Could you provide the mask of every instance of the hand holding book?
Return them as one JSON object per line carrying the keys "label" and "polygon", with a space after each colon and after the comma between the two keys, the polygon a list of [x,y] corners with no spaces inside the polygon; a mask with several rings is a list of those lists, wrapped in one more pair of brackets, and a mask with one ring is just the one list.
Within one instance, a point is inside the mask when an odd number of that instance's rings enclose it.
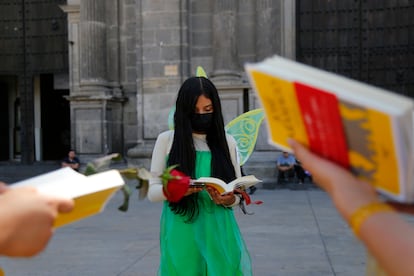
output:
{"label": "hand holding book", "polygon": [[13,184],[10,188],[25,187],[34,187],[42,194],[72,199],[74,200],[75,205],[72,211],[68,213],[60,213],[54,223],[54,227],[59,227],[85,218],[97,214],[103,210],[107,202],[112,196],[125,182],[117,170],[111,170],[95,174],[90,176],[86,176],[70,168],[66,167]]}
{"label": "hand holding book", "polygon": [[350,171],[361,180],[367,181],[383,194],[394,200],[402,202],[414,202],[414,173],[412,168],[414,164],[414,146],[413,117],[414,105],[412,99],[340,76],[277,56],[253,64],[246,64],[245,68],[252,84],[265,111],[270,143],[283,150],[292,151],[287,142],[288,138],[292,138],[309,148],[313,152],[336,163]]}
{"label": "hand holding book", "polygon": [[[240,199],[239,205],[243,212],[243,213],[247,214],[244,204],[248,205],[252,202],[249,196],[245,190],[261,182],[262,181],[258,179],[253,175],[246,175],[248,176],[243,176],[234,180],[229,183],[226,183],[220,179],[212,177],[202,177],[191,181],[190,186],[197,187],[203,187],[207,189],[212,199],[217,204],[222,204],[226,206],[237,204],[234,200],[234,195],[238,195]],[[262,204],[263,202],[259,200],[252,203],[256,204]]]}
{"label": "hand holding book", "polygon": [[245,190],[252,186],[262,181],[258,179],[253,175],[246,175],[248,176],[243,176],[234,180],[229,183],[226,183],[222,180],[217,178],[211,177],[202,177],[198,179],[190,181],[190,187],[210,187],[216,189],[221,195],[232,192],[237,189]]}

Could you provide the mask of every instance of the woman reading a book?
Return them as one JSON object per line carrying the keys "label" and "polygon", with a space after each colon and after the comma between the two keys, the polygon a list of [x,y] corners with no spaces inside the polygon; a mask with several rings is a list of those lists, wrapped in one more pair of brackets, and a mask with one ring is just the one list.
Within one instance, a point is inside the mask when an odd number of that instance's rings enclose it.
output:
{"label": "woman reading a book", "polygon": [[374,187],[367,183],[358,179],[347,170],[327,160],[312,153],[302,145],[295,141],[289,141],[296,155],[301,161],[304,167],[312,173],[314,181],[329,194],[339,212],[350,225],[354,233],[364,244],[369,252],[379,264],[379,268],[374,266],[375,272],[372,272],[373,268],[368,265],[367,269],[368,275],[382,275],[377,270],[384,271],[388,275],[398,276],[399,275],[414,275],[414,227],[403,219],[396,211],[414,214],[414,206],[412,205],[394,203],[381,201]]}
{"label": "woman reading a book", "polygon": [[[150,182],[148,197],[151,202],[163,201],[164,205],[161,217],[160,246],[161,251],[159,275],[252,275],[250,257],[233,213],[232,207],[238,205],[240,198],[232,192],[225,195],[221,195],[213,189],[192,188],[187,185],[183,192],[177,192],[177,196],[174,190],[166,189],[159,177],[154,177]],[[177,169],[194,179],[211,176],[221,179],[227,183],[241,176],[240,167],[238,160],[235,140],[225,133],[224,124],[220,101],[217,90],[213,83],[205,77],[191,77],[184,82],[179,90],[176,102],[176,109],[174,117],[174,130],[163,132],[158,137],[153,152],[151,166],[151,172],[159,175],[169,166],[178,164]]]}

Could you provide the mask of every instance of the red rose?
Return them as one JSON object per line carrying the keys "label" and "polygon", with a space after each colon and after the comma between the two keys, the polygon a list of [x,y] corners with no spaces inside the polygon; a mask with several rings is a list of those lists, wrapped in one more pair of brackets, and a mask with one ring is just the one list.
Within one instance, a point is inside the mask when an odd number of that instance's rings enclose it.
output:
{"label": "red rose", "polygon": [[179,171],[174,169],[177,166],[173,166],[168,168],[161,176],[163,184],[163,190],[164,194],[167,198],[168,201],[172,202],[176,202],[180,201],[187,191],[190,183],[190,177]]}

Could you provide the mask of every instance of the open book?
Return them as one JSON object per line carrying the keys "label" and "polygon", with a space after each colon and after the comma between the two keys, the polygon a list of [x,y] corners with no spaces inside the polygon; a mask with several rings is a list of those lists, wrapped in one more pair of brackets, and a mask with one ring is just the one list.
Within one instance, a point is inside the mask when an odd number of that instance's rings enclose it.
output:
{"label": "open book", "polygon": [[40,193],[61,197],[74,199],[75,203],[74,209],[69,213],[60,213],[55,221],[54,226],[59,227],[99,213],[103,210],[107,202],[114,193],[124,184],[124,180],[117,170],[110,170],[88,176],[83,175],[68,167],[44,174],[15,183],[10,186],[12,188],[26,186],[31,186],[37,188]]}
{"label": "open book", "polygon": [[210,177],[202,177],[191,181],[190,186],[194,186],[201,187],[209,186],[214,188],[221,194],[225,194],[231,192],[236,189],[240,189],[244,190],[262,181],[258,179],[253,175],[246,175],[248,176],[243,176],[232,181],[227,183],[222,180],[218,178]]}
{"label": "open book", "polygon": [[245,64],[245,69],[264,109],[268,128],[269,142],[282,150],[292,151],[287,143],[289,137],[297,140],[314,152],[350,170],[358,177],[372,184],[383,194],[392,199],[402,202],[414,202],[413,137],[413,100],[407,97],[299,63],[278,56],[274,56],[258,63]]}

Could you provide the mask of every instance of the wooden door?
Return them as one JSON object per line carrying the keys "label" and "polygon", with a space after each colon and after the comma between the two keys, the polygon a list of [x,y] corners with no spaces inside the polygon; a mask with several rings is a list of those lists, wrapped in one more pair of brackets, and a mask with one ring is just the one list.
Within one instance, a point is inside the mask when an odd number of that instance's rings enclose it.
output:
{"label": "wooden door", "polygon": [[327,1],[323,0],[297,0],[297,60],[307,64],[381,87],[399,93],[414,97],[414,1],[406,0],[356,0],[352,1],[334,0]]}

